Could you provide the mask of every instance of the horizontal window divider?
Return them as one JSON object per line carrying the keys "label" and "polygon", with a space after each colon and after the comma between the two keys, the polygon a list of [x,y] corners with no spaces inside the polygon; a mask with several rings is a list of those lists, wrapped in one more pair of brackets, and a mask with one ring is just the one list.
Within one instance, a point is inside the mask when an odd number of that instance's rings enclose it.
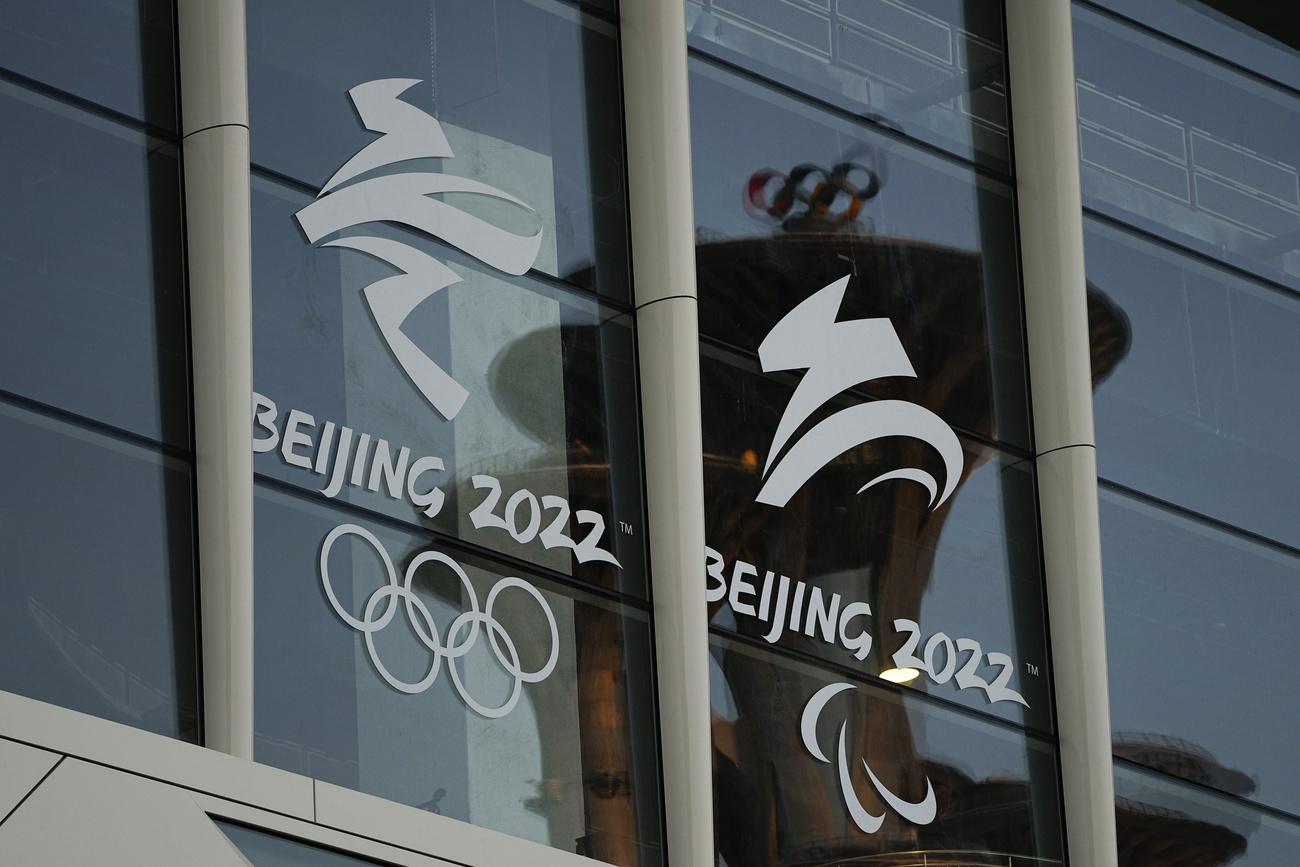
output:
{"label": "horizontal window divider", "polygon": [[744,77],[796,100],[815,106],[837,116],[863,125],[872,132],[972,170],[977,174],[1006,184],[1014,188],[1014,176],[962,157],[928,142],[883,125],[865,114],[856,112],[806,93],[796,88],[735,63],[718,57],[688,43],[688,59],[695,59],[703,61]]}
{"label": "horizontal window divider", "polygon": [[[561,278],[530,268],[523,276],[578,295],[615,309],[621,313],[634,314],[636,309],[633,304],[569,282]],[[314,197],[319,195],[320,189],[293,177],[254,163],[250,166],[252,173],[272,181],[291,187]],[[454,249],[436,238],[431,238],[430,243],[448,249]],[[406,228],[401,223],[386,220],[378,222],[401,228]]]}
{"label": "horizontal window divider", "polygon": [[1236,276],[1264,286],[1296,299],[1300,299],[1300,290],[1286,285],[1235,264],[1218,259],[1209,257],[1202,253],[1161,235],[1126,222],[1122,219],[1093,209],[1085,205],[1083,210],[1085,218],[1104,223],[1111,227],[1131,234],[1141,239],[1161,246],[1166,249]]}
{"label": "horizontal window divider", "polygon": [[1262,802],[1229,793],[1206,784],[1175,775],[1120,756],[1113,756],[1113,760],[1116,765],[1140,772],[1218,797],[1242,806],[1300,825],[1300,816]]}
{"label": "horizontal window divider", "polygon": [[599,6],[586,0],[560,0],[565,4],[576,8],[584,14],[587,14],[611,24],[616,25],[621,21],[617,12]]}
{"label": "horizontal window divider", "polygon": [[[1033,470],[1036,470],[1036,461],[1039,456],[1021,456],[1018,449],[1015,453],[1008,452],[1009,456],[1016,459],[1003,466],[1003,471],[1023,466],[1027,466]],[[1041,528],[1037,532],[1041,540]],[[1001,444],[996,445],[1001,449]],[[1037,499],[1037,493],[1034,498]]]}
{"label": "horizontal window divider", "polygon": [[1220,530],[1249,540],[1289,555],[1300,557],[1300,549],[1290,545],[1219,519],[1207,515],[1099,476],[1098,481],[1099,487],[1121,494]]}
{"label": "horizontal window divider", "polygon": [[251,163],[250,168],[252,173],[287,186],[292,187],[303,193],[314,197],[319,194],[320,188],[278,171],[264,167],[256,163]]}
{"label": "horizontal window divider", "polygon": [[1028,734],[1040,740],[1047,741],[1057,748],[1058,740],[1056,735],[1033,726],[1007,720],[1003,718],[988,714],[942,697],[915,691],[846,665],[812,656],[790,648],[766,642],[757,638],[728,630],[710,623],[709,634],[759,649],[825,671],[829,674],[850,678],[902,697],[916,700],[958,713],[968,718],[994,724],[1006,730]]}
{"label": "horizontal window divider", "polygon": [[183,139],[180,131],[157,126],[128,114],[110,108],[29,77],[12,71],[0,64],[0,78],[11,83],[47,97],[63,102],[77,108],[124,125],[133,127],[149,136],[166,140],[170,143],[179,145]]}
{"label": "horizontal window divider", "polygon": [[193,464],[195,459],[195,454],[192,447],[185,448],[162,442],[141,434],[124,429],[7,391],[0,389],[0,401],[80,427],[112,438],[156,451],[165,456]]}
{"label": "horizontal window divider", "polygon": [[1214,54],[1184,40],[1172,36],[1141,22],[1087,0],[1072,0],[1073,4],[1123,24],[1166,43],[1184,49],[1216,64],[1226,67],[1300,98],[1300,90],[1229,59]]}
{"label": "horizontal window divider", "polygon": [[467,555],[474,556],[509,569],[518,569],[572,589],[596,596],[619,605],[640,610],[648,614],[652,612],[652,602],[582,581],[547,567],[476,545],[471,542],[406,522],[401,519],[337,499],[329,499],[315,491],[255,472],[254,483],[333,510],[349,513],[358,518],[381,524],[394,530],[417,536]]}

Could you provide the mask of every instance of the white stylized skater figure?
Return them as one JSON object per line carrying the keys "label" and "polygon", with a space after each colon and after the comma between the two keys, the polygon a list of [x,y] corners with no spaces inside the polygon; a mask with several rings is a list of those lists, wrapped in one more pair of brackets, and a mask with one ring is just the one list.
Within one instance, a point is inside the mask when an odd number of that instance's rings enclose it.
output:
{"label": "white stylized skater figure", "polygon": [[[467,193],[504,200],[532,212],[532,208],[518,198],[478,181],[437,172],[414,171],[355,180],[365,173],[408,160],[455,157],[438,120],[398,97],[420,81],[416,79],[384,79],[357,85],[348,93],[366,129],[382,134],[347,161],[326,183],[317,199],[295,215],[310,244],[346,228],[380,220],[401,223],[454,246],[490,266],[512,275],[525,274],[536,260],[542,241],[542,229],[531,235],[516,235],[430,196],[439,193]],[[446,264],[406,244],[376,236],[349,236],[329,241],[321,245],[354,249],[384,261],[403,272],[365,287],[364,296],[379,331],[410,380],[444,419],[454,419],[469,393],[400,330],[405,320],[422,301],[462,278]]]}
{"label": "white stylized skater figure", "polygon": [[899,479],[921,483],[930,493],[930,509],[936,509],[953,493],[965,464],[961,447],[953,430],[931,410],[903,400],[879,400],[847,407],[816,424],[782,454],[792,435],[817,409],[847,388],[878,378],[917,375],[891,322],[886,318],[835,321],[850,277],[846,275],[804,300],[773,327],[758,349],[764,372],[804,369],[805,373],[782,416],[764,467],[764,484],[756,501],[781,508],[814,474],[848,449],[885,436],[908,436],[927,442],[938,451],[946,467],[942,492],[932,474],[919,468],[904,467],[885,472],[862,485],[858,494],[886,480]]}

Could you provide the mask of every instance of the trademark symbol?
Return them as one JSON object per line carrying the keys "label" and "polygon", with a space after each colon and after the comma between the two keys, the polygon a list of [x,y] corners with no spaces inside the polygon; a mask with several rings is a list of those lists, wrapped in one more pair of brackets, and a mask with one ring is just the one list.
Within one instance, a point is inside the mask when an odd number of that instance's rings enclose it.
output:
{"label": "trademark symbol", "polygon": [[619,520],[619,527],[621,532],[628,535],[633,535],[633,529],[631,524]]}
{"label": "trademark symbol", "polygon": [[1036,676],[1039,674],[1039,670],[1037,666],[1031,663],[1026,662],[1025,667],[1028,674]]}

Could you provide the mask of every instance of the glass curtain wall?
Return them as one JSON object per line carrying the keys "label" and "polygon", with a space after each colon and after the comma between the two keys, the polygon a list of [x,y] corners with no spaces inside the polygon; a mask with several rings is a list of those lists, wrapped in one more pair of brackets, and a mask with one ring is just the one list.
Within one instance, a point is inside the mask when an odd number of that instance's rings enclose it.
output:
{"label": "glass curtain wall", "polygon": [[248,6],[252,159],[256,515],[256,758],[262,762],[615,864],[654,865],[663,859],[633,315],[631,304],[617,17],[609,11],[550,0],[440,0],[416,3],[251,1]]}
{"label": "glass curtain wall", "polygon": [[716,843],[720,865],[787,865],[831,862],[993,864],[1061,863],[1063,856],[1056,746],[1036,512],[1012,178],[1009,171],[1001,4],[879,0],[760,3],[687,3],[700,322]]}
{"label": "glass curtain wall", "polygon": [[1108,0],[1076,4],[1075,33],[1088,278],[1092,295],[1104,298],[1121,326],[1110,335],[1119,362],[1095,393],[1112,724],[1121,864],[1151,864],[1150,852],[1164,852],[1159,863],[1288,864],[1300,856],[1300,754],[1292,736],[1300,688],[1290,647],[1300,609],[1300,465],[1294,445],[1300,412],[1300,81],[1294,10],[1265,4]]}
{"label": "glass curtain wall", "polygon": [[127,4],[97,0],[57,0],[47,3],[9,3],[0,8],[0,263],[0,538],[6,557],[0,580],[0,689],[192,742],[199,740],[191,419],[173,10],[170,2]]}

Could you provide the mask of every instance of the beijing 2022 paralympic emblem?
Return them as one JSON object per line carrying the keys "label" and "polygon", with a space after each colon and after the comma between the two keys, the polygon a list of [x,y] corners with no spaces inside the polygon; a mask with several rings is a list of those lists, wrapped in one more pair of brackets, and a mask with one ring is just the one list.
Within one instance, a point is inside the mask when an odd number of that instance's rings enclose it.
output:
{"label": "beijing 2022 paralympic emblem", "polygon": [[[862,484],[857,494],[889,480],[909,481],[926,487],[931,511],[943,504],[954,492],[965,464],[958,436],[937,414],[916,404],[899,400],[879,400],[853,405],[825,417],[789,446],[793,434],[825,403],[852,386],[883,377],[917,375],[892,323],[885,318],[836,321],[849,279],[847,275],[821,289],[795,307],[772,328],[758,349],[763,371],[805,370],[780,420],[764,468],[764,484],[755,500],[780,508],[823,467],[850,448],[882,437],[905,436],[922,440],[932,446],[943,459],[945,475],[942,491],[932,474],[915,466],[887,470]],[[872,834],[881,828],[886,814],[871,814],[861,804],[851,782],[846,740],[848,720],[839,725],[835,766],[841,795],[852,821],[863,833]],[[898,797],[883,784],[864,758],[860,761],[881,800],[903,819],[921,826],[934,822],[937,809],[935,792],[927,776],[925,797],[915,804]],[[808,700],[801,717],[801,738],[808,753],[819,762],[831,763],[817,741],[816,725],[831,698],[855,687],[849,683],[835,683],[821,689]]]}

